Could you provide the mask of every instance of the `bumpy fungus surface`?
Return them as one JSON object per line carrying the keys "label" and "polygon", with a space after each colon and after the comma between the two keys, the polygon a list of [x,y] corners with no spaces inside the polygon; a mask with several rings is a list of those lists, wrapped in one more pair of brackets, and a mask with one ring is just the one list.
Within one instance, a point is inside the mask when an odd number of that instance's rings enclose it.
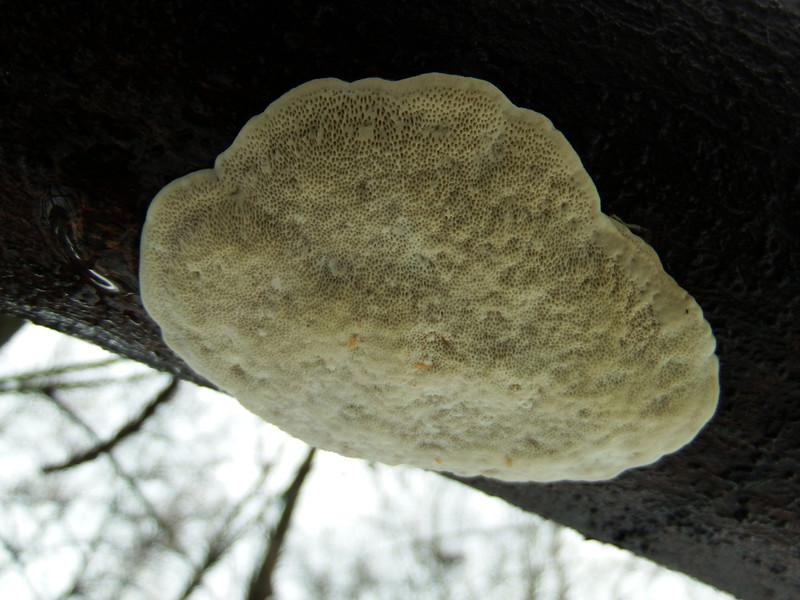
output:
{"label": "bumpy fungus surface", "polygon": [[602,212],[595,187],[569,144],[543,115],[517,107],[487,81],[430,73],[398,82],[370,79],[349,83],[333,79],[315,80],[293,89],[249,121],[212,169],[189,174],[165,186],[150,206],[142,239],[140,279],[144,305],[161,328],[165,341],[199,373],[226,390],[257,415],[313,445],[352,456],[509,480],[608,479],[628,468],[649,463],[689,442],[714,412],[719,392],[714,338],[698,304],[665,273],[653,249]]}

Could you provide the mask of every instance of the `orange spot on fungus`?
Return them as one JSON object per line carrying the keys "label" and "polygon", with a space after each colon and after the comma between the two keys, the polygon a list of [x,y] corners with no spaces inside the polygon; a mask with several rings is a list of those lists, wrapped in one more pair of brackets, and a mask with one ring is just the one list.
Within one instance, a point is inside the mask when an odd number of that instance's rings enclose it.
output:
{"label": "orange spot on fungus", "polygon": [[425,364],[420,362],[415,364],[415,368],[425,370],[427,370],[431,368],[430,365]]}
{"label": "orange spot on fungus", "polygon": [[513,462],[512,458],[508,457],[507,456],[505,463],[506,461],[506,466],[507,468],[511,468],[513,464]]}
{"label": "orange spot on fungus", "polygon": [[436,464],[442,464],[442,460],[439,458],[437,456],[434,460]]}
{"label": "orange spot on fungus", "polygon": [[348,350],[351,350],[355,348],[357,341],[357,336],[358,335],[354,334],[350,337],[350,339],[347,346]]}

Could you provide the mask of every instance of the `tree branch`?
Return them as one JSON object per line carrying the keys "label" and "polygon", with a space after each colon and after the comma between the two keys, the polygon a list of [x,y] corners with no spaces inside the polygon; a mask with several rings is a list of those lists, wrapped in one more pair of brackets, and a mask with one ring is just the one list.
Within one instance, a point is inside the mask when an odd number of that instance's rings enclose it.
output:
{"label": "tree branch", "polygon": [[126,424],[111,438],[95,445],[83,452],[76,455],[64,462],[45,466],[41,469],[45,473],[50,473],[74,467],[97,458],[102,453],[108,453],[122,441],[140,430],[143,425],[155,412],[159,406],[171,400],[174,396],[178,386],[178,378],[172,377],[169,384],[151,402],[147,404],[136,418]]}
{"label": "tree branch", "polygon": [[[166,535],[169,545],[174,546],[174,537],[171,529],[139,487],[135,479],[123,469],[112,453],[105,453],[111,463],[115,471],[127,484],[133,493],[139,500],[147,513],[156,523],[160,531]],[[95,441],[99,442],[100,438],[92,428],[76,413],[67,405],[58,398],[53,390],[46,390],[42,393],[63,413]]]}
{"label": "tree branch", "polygon": [[253,574],[247,594],[247,600],[268,600],[274,596],[274,590],[273,577],[278,560],[302,486],[311,468],[316,448],[311,448],[304,461],[298,469],[294,479],[282,496],[283,510],[280,518],[270,535],[258,570]]}
{"label": "tree branch", "polygon": [[[0,380],[0,393],[11,393],[40,392],[53,387],[52,379],[59,375],[105,367],[126,360],[121,357],[114,357],[87,363],[72,364],[16,375],[8,376]],[[119,377],[106,380],[97,380],[89,382],[58,382],[59,389],[70,387],[104,385],[112,381],[119,381]]]}
{"label": "tree branch", "polygon": [[245,506],[252,500],[263,493],[263,488],[272,466],[268,464],[263,467],[259,477],[236,505],[227,514],[222,520],[217,529],[216,533],[210,543],[203,559],[195,568],[189,580],[179,596],[179,600],[186,600],[199,585],[205,575],[222,557],[227,550],[251,527],[263,517],[272,503],[272,498],[268,498],[255,516],[238,527],[234,528],[234,524],[239,516],[243,513]]}
{"label": "tree branch", "polygon": [[0,136],[0,310],[87,339],[113,351],[199,383],[204,381],[166,347],[138,295],[139,235],[149,200],[170,180],[213,163],[250,116],[301,82],[333,75],[351,80],[377,75],[391,80],[436,70],[488,79],[518,104],[545,113],[565,133],[598,186],[604,210],[647,228],[665,269],[698,300],[717,335],[722,387],[718,413],[692,444],[655,464],[601,483],[508,484],[478,479],[465,482],[531,511],[690,574],[746,599],[800,597],[800,557],[795,550],[800,529],[800,321],[797,317],[800,258],[797,160],[800,148],[800,12],[792,0],[658,0],[587,0],[579,3],[466,0],[455,7],[418,0],[381,4],[380,10],[368,10],[364,1],[322,4],[308,0],[239,3],[222,16],[213,2],[171,1],[176,22],[164,18],[162,3],[48,3],[33,12],[23,0],[1,0],[0,38],[4,43]]}

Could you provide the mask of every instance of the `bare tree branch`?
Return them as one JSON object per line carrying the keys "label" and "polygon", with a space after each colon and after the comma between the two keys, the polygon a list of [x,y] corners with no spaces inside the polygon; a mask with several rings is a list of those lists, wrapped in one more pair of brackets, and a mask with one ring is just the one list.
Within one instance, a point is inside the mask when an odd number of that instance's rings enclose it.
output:
{"label": "bare tree branch", "polygon": [[[102,544],[104,540],[104,534],[113,514],[114,513],[108,512],[105,517],[102,524],[98,529],[96,534],[88,545],[83,550],[81,561],[73,573],[71,582],[55,600],[68,600],[86,595],[82,591],[84,584],[84,578],[89,566],[90,561]],[[80,546],[80,541],[75,544]]]}
{"label": "bare tree branch", "polygon": [[653,465],[602,483],[506,484],[477,478],[466,483],[597,538],[653,558],[749,599],[800,597],[800,555],[796,552],[800,493],[800,351],[800,321],[797,317],[800,252],[797,159],[800,154],[800,15],[796,0],[710,0],[543,2],[384,2],[374,11],[364,2],[238,2],[222,15],[213,3],[170,1],[173,18],[165,18],[162,2],[52,2],[31,11],[25,0],[3,0],[0,39],[4,41],[0,130],[0,310],[94,341],[109,349],[195,381],[202,379],[168,349],[139,301],[137,272],[139,237],[147,203],[169,180],[212,163],[248,118],[300,82],[333,74],[351,80],[377,75],[394,80],[435,69],[489,79],[516,104],[545,112],[567,135],[596,182],[606,210],[652,230],[652,243],[669,273],[698,300],[717,335],[723,388],[718,413],[693,444]]}
{"label": "bare tree branch", "polygon": [[273,499],[269,496],[255,517],[247,521],[238,527],[234,528],[234,524],[243,512],[245,507],[254,499],[263,493],[264,485],[271,469],[272,464],[267,464],[262,469],[261,474],[242,498],[227,514],[220,524],[214,537],[208,546],[205,557],[195,568],[193,573],[180,595],[178,596],[179,600],[186,600],[200,584],[205,575],[222,557],[229,548],[244,535],[244,533],[258,521],[262,519],[271,504]]}
{"label": "bare tree branch", "polygon": [[[155,508],[148,498],[144,495],[135,479],[123,469],[112,453],[106,454],[115,471],[127,484],[133,493],[139,500],[147,513],[155,522],[162,533],[167,536],[168,545],[174,546],[174,538],[172,530]],[[45,390],[44,394],[55,406],[96,442],[100,442],[100,438],[94,430],[76,413],[68,406],[58,398],[53,390]]]}
{"label": "bare tree branch", "polygon": [[41,598],[41,595],[33,584],[28,574],[25,562],[21,559],[19,550],[11,543],[0,536],[0,546],[10,557],[12,561],[18,568],[24,579],[28,585],[28,588],[37,600]]}
{"label": "bare tree branch", "polygon": [[311,448],[304,461],[298,469],[294,479],[282,496],[283,508],[281,517],[270,535],[259,569],[254,574],[251,580],[247,595],[247,600],[267,600],[274,596],[274,589],[273,578],[279,555],[291,522],[292,515],[298,499],[300,491],[311,468],[316,448]]}
{"label": "bare tree branch", "polygon": [[[73,364],[10,376],[0,379],[0,392],[7,393],[40,392],[45,389],[53,387],[52,379],[57,376],[65,374],[105,367],[127,359],[119,357],[105,359],[86,363]],[[105,385],[111,382],[119,382],[119,377],[100,381],[82,382],[58,382],[59,389],[66,387]]]}
{"label": "bare tree branch", "polygon": [[111,438],[106,441],[98,443],[82,453],[76,455],[64,462],[43,467],[42,472],[47,473],[68,469],[97,458],[100,454],[109,452],[122,441],[140,430],[143,425],[154,413],[159,406],[171,400],[174,396],[178,386],[178,379],[173,376],[166,388],[162,391],[149,403],[145,406],[137,417],[126,424]]}

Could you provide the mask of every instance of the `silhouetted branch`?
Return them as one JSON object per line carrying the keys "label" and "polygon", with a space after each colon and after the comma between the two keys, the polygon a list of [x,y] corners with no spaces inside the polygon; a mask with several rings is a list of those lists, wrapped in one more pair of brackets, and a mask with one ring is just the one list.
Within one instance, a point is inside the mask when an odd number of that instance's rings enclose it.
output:
{"label": "silhouetted branch", "polygon": [[196,567],[190,579],[179,596],[179,600],[186,600],[199,585],[205,575],[222,557],[229,548],[238,540],[258,521],[262,519],[264,514],[272,503],[272,497],[268,498],[255,517],[234,529],[234,523],[242,513],[246,505],[252,500],[263,493],[263,488],[272,465],[265,465],[260,476],[253,484],[248,491],[237,504],[232,508],[221,522],[213,539],[209,544],[204,558]]}
{"label": "silhouetted branch", "polygon": [[106,529],[111,518],[114,513],[109,511],[106,515],[102,523],[98,528],[94,537],[88,545],[81,548],[82,552],[80,561],[71,577],[71,582],[54,600],[69,600],[75,598],[87,597],[82,590],[84,583],[84,578],[88,569],[91,560],[106,539],[104,535]]}
{"label": "silhouetted branch", "polygon": [[[156,523],[161,531],[166,535],[170,545],[174,545],[173,533],[169,526],[158,513],[153,505],[140,489],[135,479],[125,471],[116,459],[112,453],[106,454],[115,471],[127,484],[133,493],[139,500],[147,513]],[[76,413],[56,396],[53,390],[43,390],[43,394],[64,414],[96,442],[100,442],[100,439],[96,432]]]}
{"label": "silhouetted branch", "polygon": [[60,464],[48,465],[42,468],[43,472],[48,473],[68,469],[94,459],[102,453],[108,452],[126,438],[139,431],[145,422],[154,414],[156,409],[173,398],[178,386],[178,380],[173,377],[167,387],[145,406],[139,416],[126,424],[110,439],[100,443]]}
{"label": "silhouetted branch", "polygon": [[306,458],[299,468],[293,481],[282,496],[283,510],[280,518],[269,538],[259,570],[252,577],[247,596],[247,600],[267,600],[274,595],[273,577],[278,558],[286,536],[301,488],[311,468],[315,450],[311,447]]}
{"label": "silhouetted branch", "polygon": [[0,549],[4,550],[9,556],[13,564],[17,566],[19,572],[28,585],[28,588],[37,600],[41,598],[41,594],[37,591],[37,587],[33,585],[33,582],[28,572],[27,566],[20,556],[20,550],[4,538],[0,537]]}
{"label": "silhouetted branch", "polygon": [[[8,377],[0,379],[0,392],[6,393],[13,392],[19,393],[28,392],[40,392],[48,388],[54,387],[52,379],[59,375],[105,367],[126,360],[120,357],[114,357],[88,363],[67,365],[60,367],[51,368]],[[57,386],[61,389],[72,387],[83,387],[101,385],[106,385],[111,382],[119,382],[119,377],[100,381],[80,382],[59,382]]]}

